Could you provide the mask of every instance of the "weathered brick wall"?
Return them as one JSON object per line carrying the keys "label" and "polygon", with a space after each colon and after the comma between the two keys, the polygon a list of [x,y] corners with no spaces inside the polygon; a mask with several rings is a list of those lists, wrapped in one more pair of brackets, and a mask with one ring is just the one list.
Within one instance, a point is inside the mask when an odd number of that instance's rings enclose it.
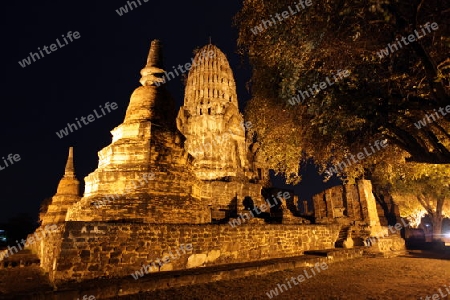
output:
{"label": "weathered brick wall", "polygon": [[[94,222],[89,223],[81,222],[66,222],[65,229],[62,235],[61,250],[57,259],[56,271],[51,274],[51,278],[57,281],[63,280],[96,278],[100,276],[129,276],[140,269],[143,264],[149,264],[157,259],[169,255],[169,250],[177,258],[162,266],[162,270],[175,270],[198,266],[254,261],[265,259],[285,257],[301,255],[304,251],[321,249],[334,248],[334,244],[338,236],[339,228],[333,225],[301,225],[253,224],[249,223],[233,228],[227,224],[221,225],[204,224],[200,225],[108,223]],[[180,244],[192,244],[193,250],[184,254],[180,249]],[[52,269],[47,264],[43,266],[48,272]],[[178,248],[179,258],[176,252]]]}
{"label": "weathered brick wall", "polygon": [[[139,194],[136,193],[132,195],[120,195],[120,197],[108,202],[98,197],[84,198],[72,208],[68,220],[73,221],[74,219],[88,222],[103,221],[107,221],[112,222],[120,220],[128,220],[133,222],[156,223],[189,223],[193,224],[206,223],[210,223],[210,211],[207,205],[198,199],[188,196],[165,195],[161,194],[156,195],[143,193]],[[93,204],[88,208],[89,202],[105,201],[97,209]]]}
{"label": "weathered brick wall", "polygon": [[[97,171],[95,176],[100,176],[105,181],[108,176],[109,183],[104,185],[102,193],[93,196],[85,197],[68,210],[67,221],[103,221],[132,220],[136,222],[155,223],[189,223],[194,224],[210,222],[210,212],[207,201],[191,196],[193,183],[199,184],[200,182],[192,178],[192,174],[166,174],[162,172],[153,171],[155,180],[150,180],[142,186],[134,188],[132,182],[139,186],[139,180],[142,180],[142,176],[135,172],[117,172],[113,174]],[[128,193],[124,191],[125,185],[132,187]],[[113,182],[117,182],[118,187],[113,189]],[[134,179],[126,183],[127,176]],[[97,207],[91,203],[98,203]],[[106,192],[109,187],[111,192]]]}
{"label": "weathered brick wall", "polygon": [[361,212],[361,207],[359,195],[356,185],[345,185],[344,188],[345,192],[345,196],[347,208],[347,213],[348,217],[353,219],[354,220],[363,220],[363,216]]}
{"label": "weathered brick wall", "polygon": [[215,207],[227,207],[233,203],[233,199],[237,196],[238,199],[237,204],[237,209],[244,209],[242,202],[245,196],[251,197],[255,205],[259,205],[265,201],[261,195],[261,185],[240,181],[227,182],[223,181],[202,181],[200,188],[192,196],[199,198],[205,203],[211,203]]}
{"label": "weathered brick wall", "polygon": [[[372,192],[372,186],[370,180],[360,180],[355,184],[349,184],[333,187],[313,196],[314,210],[314,215],[316,219],[316,223],[320,223],[324,224],[333,222],[337,218],[349,221],[362,221],[366,222],[372,226],[379,226],[379,220],[376,206],[376,202]],[[343,208],[342,214],[338,211]]]}
{"label": "weathered brick wall", "polygon": [[344,205],[344,186],[335,186],[325,191],[325,192],[327,203],[329,202],[330,203],[329,207],[331,208],[329,211],[329,217],[333,218],[340,215],[341,214],[336,214],[336,213],[335,209],[340,208],[345,208]]}
{"label": "weathered brick wall", "polygon": [[324,221],[322,220],[327,220],[327,204],[325,200],[325,194],[326,193],[322,192],[313,196],[313,209],[315,218],[318,223]]}
{"label": "weathered brick wall", "polygon": [[[35,242],[30,244],[27,248],[31,250],[35,254],[39,257],[41,267],[47,272],[52,272],[56,259],[60,252],[62,240],[62,236],[64,233],[64,225],[59,225],[57,230],[51,231],[52,232],[45,231],[43,226],[39,227],[35,232],[40,237],[42,237],[39,242],[36,238]],[[28,237],[35,236],[30,234]]]}

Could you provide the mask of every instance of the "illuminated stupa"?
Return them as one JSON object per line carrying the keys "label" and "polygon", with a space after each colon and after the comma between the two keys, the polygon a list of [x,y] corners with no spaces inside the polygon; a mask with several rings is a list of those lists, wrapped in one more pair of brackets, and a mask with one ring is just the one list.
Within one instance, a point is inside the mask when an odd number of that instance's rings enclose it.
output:
{"label": "illuminated stupa", "polygon": [[69,210],[66,221],[99,221],[128,220],[136,222],[159,223],[203,223],[210,219],[208,208],[199,201],[192,201],[192,189],[201,185],[190,169],[188,153],[183,149],[183,137],[175,126],[176,111],[173,99],[163,84],[158,85],[164,73],[161,42],[154,40],[151,45],[146,65],[141,71],[140,87],[136,88],[132,93],[123,123],[111,131],[113,137],[110,145],[99,151],[99,164],[97,169],[85,178],[85,190],[83,199]]}

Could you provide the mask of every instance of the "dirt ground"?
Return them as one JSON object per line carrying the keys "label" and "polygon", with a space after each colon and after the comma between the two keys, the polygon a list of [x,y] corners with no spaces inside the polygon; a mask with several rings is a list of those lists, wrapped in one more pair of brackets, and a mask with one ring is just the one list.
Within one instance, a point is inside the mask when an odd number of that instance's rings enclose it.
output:
{"label": "dirt ground", "polygon": [[[373,299],[424,299],[428,296],[432,297],[441,287],[443,295],[449,294],[445,289],[446,285],[450,291],[450,259],[416,253],[407,256],[392,258],[361,258],[328,265],[328,269],[305,281],[296,286],[291,282],[292,288],[272,298],[277,300],[288,299]],[[278,283],[286,283],[286,279],[303,274],[303,268],[278,272],[263,276],[254,276],[241,279],[232,280],[159,291],[131,296],[124,296],[116,299],[186,299],[211,300],[218,299],[222,300],[235,299],[271,299],[265,294],[275,288]],[[450,300],[450,296],[435,298]]]}
{"label": "dirt ground", "polygon": [[[450,291],[450,256],[432,255],[427,252],[413,251],[408,255],[392,258],[373,258],[365,257],[337,263],[328,264],[328,269],[322,271],[315,276],[296,285],[291,282],[291,287],[271,299],[287,299],[389,299],[432,299],[433,294],[439,294],[439,287],[444,295],[450,294],[445,287]],[[219,300],[236,299],[270,299],[266,294],[277,287],[277,284],[286,284],[286,279],[304,274],[304,269],[293,269],[261,276],[252,276],[238,279],[164,290],[115,298],[120,300],[153,299]],[[3,292],[11,295],[10,290],[33,291],[52,291],[51,285],[38,266],[28,268],[15,268],[8,270],[0,270],[0,300]],[[440,297],[432,300],[439,299],[450,300],[450,296]],[[308,275],[312,275],[310,268],[306,268]],[[101,295],[96,295],[98,299],[102,299]]]}

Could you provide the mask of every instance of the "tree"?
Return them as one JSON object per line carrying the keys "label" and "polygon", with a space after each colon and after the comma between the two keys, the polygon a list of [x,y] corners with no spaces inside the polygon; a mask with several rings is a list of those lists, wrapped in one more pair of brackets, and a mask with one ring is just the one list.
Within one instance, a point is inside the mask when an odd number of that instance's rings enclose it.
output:
{"label": "tree", "polygon": [[400,216],[406,218],[410,227],[414,228],[418,228],[423,218],[427,213],[426,209],[423,207],[417,199],[416,195],[410,194],[394,193],[392,196],[395,202],[400,208]]}
{"label": "tree", "polygon": [[407,217],[414,225],[418,225],[422,217],[428,213],[433,225],[433,235],[434,239],[440,239],[442,232],[442,222],[445,217],[450,217],[450,165],[438,164],[409,163],[391,165],[387,168],[388,164],[379,165],[373,175],[385,184],[389,184],[392,188],[394,199],[399,206],[401,214]]}
{"label": "tree", "polygon": [[[450,2],[437,0],[338,0],[312,1],[312,5],[296,10],[293,5],[281,0],[244,0],[243,7],[234,19],[239,31],[238,45],[241,53],[248,56],[253,69],[252,79],[249,84],[253,95],[246,108],[246,117],[254,126],[251,131],[252,137],[260,146],[260,153],[272,168],[287,175],[298,174],[298,166],[303,154],[314,159],[324,171],[331,164],[342,161],[351,153],[357,153],[374,141],[384,139],[409,153],[409,160],[424,163],[450,163],[450,116],[445,109],[450,102],[450,22]],[[408,42],[409,35],[413,34],[416,29],[422,37],[414,42]],[[426,30],[422,25],[429,27],[432,22],[437,24],[438,30]],[[348,70],[347,76],[336,77],[338,70]],[[295,15],[290,15],[289,8],[297,11]],[[427,115],[436,119],[428,123]],[[287,18],[281,17],[284,11],[288,11]],[[326,86],[318,88],[321,82],[325,82]],[[427,121],[423,127],[418,120]],[[359,174],[364,174],[360,167]]]}

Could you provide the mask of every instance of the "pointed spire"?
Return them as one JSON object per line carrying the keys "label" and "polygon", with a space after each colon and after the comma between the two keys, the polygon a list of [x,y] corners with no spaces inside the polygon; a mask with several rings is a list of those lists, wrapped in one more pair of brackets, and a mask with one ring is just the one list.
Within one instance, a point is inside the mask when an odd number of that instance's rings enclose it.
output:
{"label": "pointed spire", "polygon": [[76,177],[75,174],[73,159],[73,147],[69,147],[69,153],[67,161],[63,178],[59,182],[56,195],[74,195],[78,196],[79,194],[79,182]]}
{"label": "pointed spire", "polygon": [[69,153],[65,169],[65,172],[64,177],[68,177],[73,178],[75,177],[75,173],[73,161],[73,147],[70,147],[69,149]]}
{"label": "pointed spire", "polygon": [[151,66],[163,69],[163,64],[162,45],[160,41],[161,40],[153,40],[150,47],[149,54],[147,60],[147,67],[151,67]]}
{"label": "pointed spire", "polygon": [[163,66],[162,43],[158,40],[153,40],[151,43],[146,65],[140,72],[141,76],[140,83],[144,86],[148,86],[155,85],[159,86],[159,84],[155,84],[155,82],[163,82],[162,78],[164,73]]}
{"label": "pointed spire", "polygon": [[41,217],[42,225],[51,224],[55,224],[63,223],[65,220],[67,212],[67,209],[77,202],[81,199],[79,190],[80,182],[76,179],[75,175],[73,159],[73,147],[70,147],[64,175],[59,182],[56,194],[52,198],[51,204],[49,205],[46,213]]}

